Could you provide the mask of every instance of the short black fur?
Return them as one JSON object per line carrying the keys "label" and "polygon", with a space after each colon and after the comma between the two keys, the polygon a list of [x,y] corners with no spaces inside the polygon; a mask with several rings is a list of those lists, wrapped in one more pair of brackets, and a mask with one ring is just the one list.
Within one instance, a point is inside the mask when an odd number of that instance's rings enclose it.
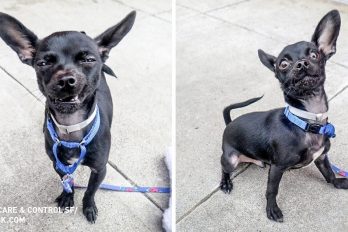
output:
{"label": "short black fur", "polygon": [[[230,117],[230,110],[246,106],[261,98],[254,98],[242,103],[234,104],[225,108],[223,113],[226,126],[223,136],[221,163],[222,167],[222,177],[220,187],[225,193],[230,193],[233,187],[230,177],[230,174],[240,162],[251,162],[263,166],[263,162],[270,165],[266,195],[267,200],[266,213],[268,218],[275,221],[283,222],[283,215],[276,201],[280,181],[284,172],[290,169],[303,167],[314,161],[327,182],[332,184],[337,188],[348,189],[348,179],[336,178],[331,168],[327,155],[330,145],[329,138],[323,135],[306,132],[288,120],[284,115],[284,108],[276,109],[270,111],[249,113],[241,116],[232,121]],[[328,103],[326,94],[324,89],[326,61],[336,52],[336,43],[340,28],[340,17],[337,10],[333,10],[324,16],[317,26],[310,42],[302,41],[285,47],[277,57],[268,54],[261,50],[257,51],[261,62],[274,73],[280,84],[286,103],[297,108],[314,113],[322,113],[328,111]],[[322,124],[328,122],[324,120]]]}
{"label": "short black fur", "polygon": [[[129,14],[119,23],[93,39],[83,32],[71,31],[56,32],[44,38],[39,40],[37,36],[16,19],[4,13],[0,13],[0,36],[18,55],[22,62],[33,67],[36,72],[39,89],[46,98],[46,113],[51,113],[60,124],[67,125],[75,124],[85,120],[91,115],[97,103],[99,108],[101,124],[97,134],[87,147],[87,154],[82,164],[91,168],[91,173],[87,189],[83,198],[83,212],[87,220],[93,224],[96,220],[98,211],[94,199],[95,194],[99,186],[105,177],[111,142],[111,136],[110,131],[113,113],[113,105],[110,91],[103,72],[116,76],[113,71],[104,63],[111,49],[118,44],[133,26],[136,15],[135,10]],[[69,149],[58,147],[58,159],[66,165],[71,164],[71,159],[79,157],[80,153],[79,149]],[[82,130],[66,134],[61,133],[55,128],[61,140],[80,142],[92,125],[91,124]],[[67,208],[74,206],[74,191],[69,193],[63,192],[56,199],[59,207]],[[47,153],[55,166],[55,161],[52,151],[53,142],[44,124],[45,145]],[[60,177],[64,175],[56,170]]]}

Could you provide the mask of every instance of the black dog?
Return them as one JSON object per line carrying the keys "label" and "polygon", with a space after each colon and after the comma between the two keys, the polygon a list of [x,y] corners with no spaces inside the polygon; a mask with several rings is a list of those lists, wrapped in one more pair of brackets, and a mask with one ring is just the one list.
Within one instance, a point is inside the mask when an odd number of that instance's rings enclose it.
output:
{"label": "black dog", "polygon": [[[95,223],[97,215],[97,209],[94,199],[95,194],[106,174],[106,165],[108,160],[111,141],[110,129],[113,115],[113,106],[110,91],[103,72],[114,75],[111,69],[104,64],[111,49],[119,43],[132,27],[137,13],[133,11],[119,23],[93,39],[88,36],[83,32],[69,31],[57,32],[39,40],[37,36],[16,19],[4,13],[0,13],[0,36],[18,55],[22,62],[31,66],[36,70],[38,87],[46,98],[46,117],[44,125],[45,143],[46,151],[54,165],[55,169],[62,179],[65,185],[64,190],[56,200],[59,207],[66,208],[73,206],[74,189],[69,165],[81,163],[91,168],[91,173],[87,189],[83,198],[83,212],[89,222]],[[85,158],[75,163],[73,160],[81,157]]]}
{"label": "black dog", "polygon": [[261,50],[257,52],[262,63],[273,72],[280,83],[288,107],[264,112],[255,112],[243,115],[231,122],[230,110],[246,106],[260,99],[256,98],[240,103],[228,106],[223,112],[225,122],[227,126],[224,132],[222,145],[223,153],[221,159],[223,173],[220,187],[226,193],[230,193],[233,186],[230,178],[230,174],[240,162],[251,162],[263,167],[265,162],[270,165],[266,195],[267,201],[266,213],[268,218],[279,222],[283,221],[283,215],[277,204],[276,199],[280,181],[284,172],[289,169],[303,167],[314,161],[316,165],[328,183],[332,183],[337,188],[348,189],[348,179],[336,178],[331,168],[327,155],[330,145],[329,137],[334,137],[334,129],[332,125],[327,123],[326,113],[328,109],[327,97],[324,88],[326,62],[336,51],[336,42],[340,28],[340,18],[338,10],[333,10],[323,17],[317,26],[310,42],[299,42],[285,47],[278,57],[267,54]]}

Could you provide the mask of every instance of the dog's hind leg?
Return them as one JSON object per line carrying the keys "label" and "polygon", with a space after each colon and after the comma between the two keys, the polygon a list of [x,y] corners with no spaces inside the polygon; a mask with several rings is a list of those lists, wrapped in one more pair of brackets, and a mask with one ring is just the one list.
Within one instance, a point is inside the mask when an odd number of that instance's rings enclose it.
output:
{"label": "dog's hind leg", "polygon": [[249,157],[242,154],[239,157],[239,163],[253,163],[258,166],[262,168],[265,168],[265,166],[264,162],[263,162],[259,160],[253,159]]}
{"label": "dog's hind leg", "polygon": [[220,184],[220,189],[225,193],[229,193],[233,190],[233,185],[231,180],[230,175],[237,166],[239,162],[239,156],[238,158],[239,153],[236,150],[232,149],[224,149],[224,151],[221,157],[222,172],[222,176]]}

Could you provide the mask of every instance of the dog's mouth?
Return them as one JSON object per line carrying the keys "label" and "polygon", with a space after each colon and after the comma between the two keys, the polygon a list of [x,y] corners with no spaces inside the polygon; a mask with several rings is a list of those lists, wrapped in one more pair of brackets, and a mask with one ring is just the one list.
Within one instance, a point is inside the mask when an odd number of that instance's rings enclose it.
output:
{"label": "dog's mouth", "polygon": [[75,96],[71,96],[63,98],[59,98],[55,99],[55,102],[70,104],[75,104],[80,103],[80,100],[78,95],[73,95]]}
{"label": "dog's mouth", "polygon": [[77,104],[81,103],[81,101],[78,95],[74,95],[70,96],[61,98],[54,97],[50,97],[51,102],[55,103],[56,104],[69,104],[67,105]]}
{"label": "dog's mouth", "polygon": [[79,109],[83,102],[83,100],[81,96],[74,94],[76,95],[73,95],[65,97],[55,97],[57,96],[51,97],[50,95],[49,100],[49,106],[54,109],[61,113],[72,113]]}
{"label": "dog's mouth", "polygon": [[324,83],[325,78],[318,74],[319,75],[315,74],[314,75],[306,73],[301,74],[303,75],[297,76],[292,76],[294,77],[288,79],[284,84],[283,82],[282,88],[287,95],[299,96],[303,96],[310,95],[321,85]]}
{"label": "dog's mouth", "polygon": [[320,84],[321,80],[320,76],[316,75],[307,75],[303,77],[300,80],[296,81],[295,86],[304,89],[311,89],[315,88]]}

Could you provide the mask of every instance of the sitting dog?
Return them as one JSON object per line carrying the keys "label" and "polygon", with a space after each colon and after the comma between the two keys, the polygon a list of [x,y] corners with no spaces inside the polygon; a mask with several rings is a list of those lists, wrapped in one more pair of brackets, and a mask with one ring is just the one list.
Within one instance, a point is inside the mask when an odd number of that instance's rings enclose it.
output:
{"label": "sitting dog", "polygon": [[264,112],[255,112],[242,115],[231,122],[230,110],[246,106],[257,101],[261,98],[255,98],[244,102],[231,105],[225,108],[223,112],[226,127],[224,131],[222,148],[223,152],[221,159],[222,169],[222,177],[220,188],[226,193],[230,193],[233,186],[229,174],[242,162],[251,162],[263,167],[265,162],[270,165],[266,195],[267,202],[266,211],[268,218],[275,221],[283,222],[283,215],[276,201],[280,181],[284,172],[289,169],[305,167],[313,161],[328,183],[333,184],[335,188],[348,189],[348,179],[336,178],[327,156],[330,146],[330,137],[334,137],[334,126],[327,121],[328,102],[324,87],[326,62],[336,51],[336,42],[340,28],[340,16],[338,10],[333,10],[324,16],[317,26],[310,42],[302,41],[285,47],[277,57],[267,54],[263,50],[258,51],[259,58],[263,64],[273,72],[280,83],[284,98],[288,106],[284,108],[276,109]]}
{"label": "sitting dog", "polygon": [[94,199],[95,194],[106,174],[106,165],[108,161],[111,139],[110,131],[113,113],[113,105],[110,91],[103,72],[116,76],[113,72],[105,63],[111,49],[119,43],[132,27],[135,19],[136,14],[134,11],[129,14],[119,23],[93,39],[88,36],[83,32],[71,31],[56,32],[42,39],[38,39],[36,35],[16,19],[4,13],[0,13],[0,36],[18,55],[22,62],[33,67],[36,72],[39,89],[46,98],[46,110],[44,126],[45,144],[46,151],[53,163],[54,168],[61,178],[64,190],[56,200],[59,207],[65,209],[74,206],[74,199],[73,173],[80,163],[91,168],[91,173],[87,189],[83,198],[83,212],[88,222],[95,223],[98,211]]}

